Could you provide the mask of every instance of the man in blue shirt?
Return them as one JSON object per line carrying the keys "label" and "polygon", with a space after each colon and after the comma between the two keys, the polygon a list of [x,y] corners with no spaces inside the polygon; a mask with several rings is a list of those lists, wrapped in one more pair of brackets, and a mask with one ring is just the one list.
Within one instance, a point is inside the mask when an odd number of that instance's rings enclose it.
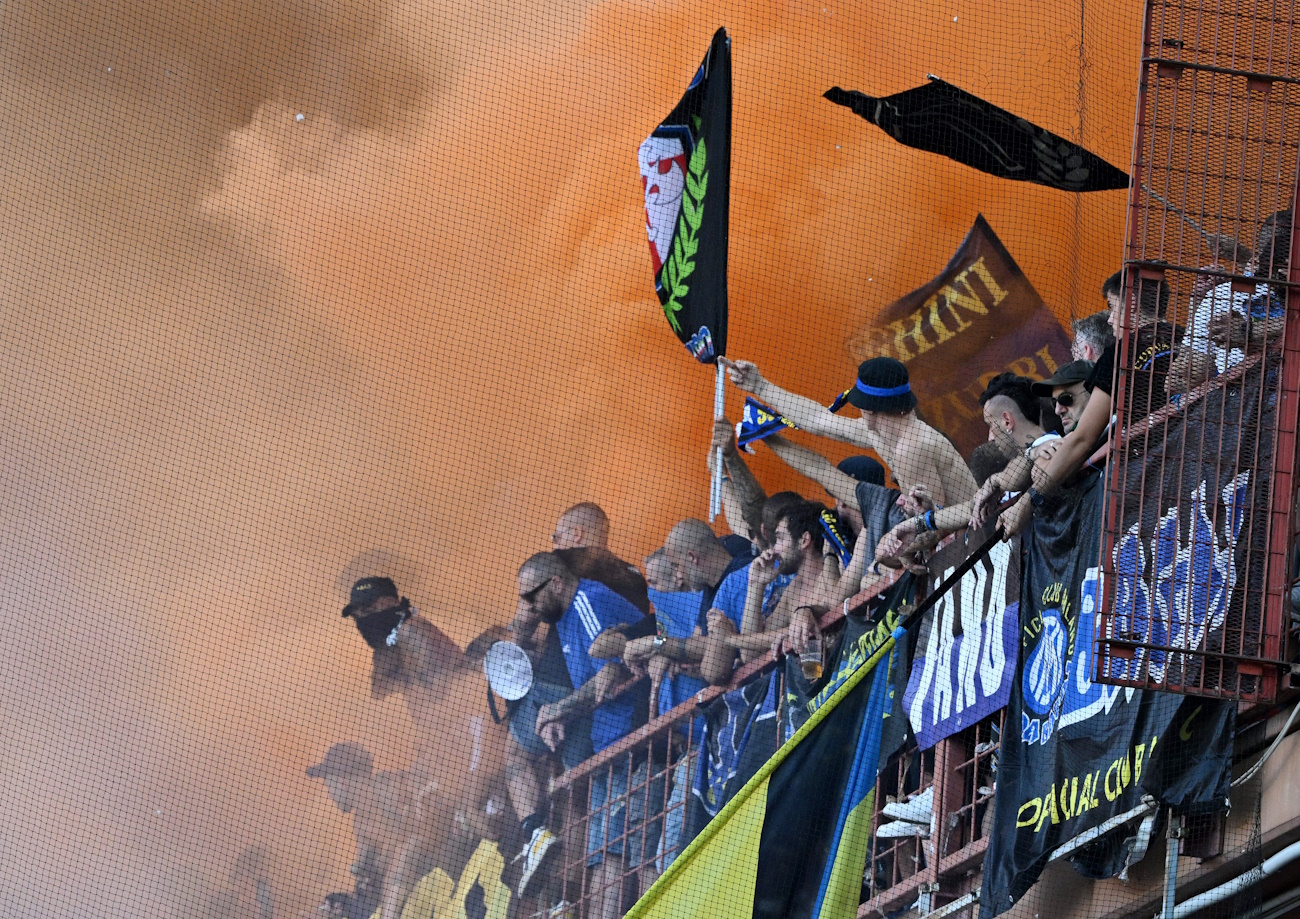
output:
{"label": "man in blue shirt", "polygon": [[557,554],[541,552],[525,561],[518,574],[518,607],[511,630],[526,649],[532,646],[537,626],[546,622],[554,631],[573,690],[550,683],[537,682],[511,712],[512,747],[507,767],[509,795],[528,842],[521,856],[525,862],[519,886],[520,896],[526,896],[556,838],[546,826],[545,803],[533,764],[558,751],[569,769],[629,733],[635,714],[634,702],[625,696],[606,700],[610,692],[630,676],[619,660],[603,661],[593,656],[593,647],[604,633],[648,622],[636,607],[599,582],[578,579]]}

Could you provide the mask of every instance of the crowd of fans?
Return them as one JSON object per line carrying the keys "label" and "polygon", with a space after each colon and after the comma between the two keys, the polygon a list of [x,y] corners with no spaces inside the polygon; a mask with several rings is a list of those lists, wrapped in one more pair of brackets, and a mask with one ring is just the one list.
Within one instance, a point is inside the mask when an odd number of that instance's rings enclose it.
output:
{"label": "crowd of fans", "polygon": [[[1226,283],[1193,293],[1186,329],[1166,321],[1170,286],[1157,271],[1136,277],[1127,316],[1119,272],[1100,291],[1108,307],[1073,323],[1072,360],[1041,382],[1004,372],[990,379],[980,401],[990,437],[967,458],[919,413],[904,364],[886,357],[864,361],[847,397],[861,417],[845,418],[770,381],[749,361],[725,361],[731,383],[767,404],[807,434],[843,441],[871,453],[837,463],[780,435],[761,440],[782,462],[826,491],[813,500],[790,491],[767,495],[737,446],[731,421],[718,419],[711,449],[723,450],[726,536],[698,518],[679,521],[638,569],[609,550],[610,520],[597,504],[580,503],[559,516],[547,550],[520,561],[514,621],[484,633],[464,652],[410,606],[391,579],[377,575],[357,581],[345,611],[374,653],[372,694],[404,696],[418,739],[415,761],[405,773],[375,773],[370,753],[353,743],[336,744],[307,774],[323,782],[338,809],[353,816],[357,847],[354,891],[331,895],[322,909],[336,915],[397,919],[416,888],[436,870],[454,880],[481,840],[491,840],[504,854],[506,885],[521,899],[544,889],[562,846],[547,802],[550,777],[584,762],[710,684],[727,685],[736,667],[767,653],[801,652],[818,634],[818,616],[864,590],[875,590],[899,568],[924,569],[926,558],[944,534],[996,522],[1006,535],[1019,532],[1042,502],[1091,468],[1113,424],[1128,425],[1280,339],[1281,305],[1270,280],[1284,276],[1291,215],[1284,211],[1263,222],[1248,272],[1261,277],[1249,294]],[[634,872],[644,892],[681,848],[681,806],[688,782],[684,737],[674,737],[668,781],[649,779],[647,763],[592,774],[585,858],[593,919],[616,919],[626,906],[623,879]],[[493,686],[483,713],[448,715],[450,683],[492,658]],[[1126,418],[1116,420],[1114,389],[1118,334],[1125,331]],[[843,534],[848,559],[837,552],[831,532]]]}

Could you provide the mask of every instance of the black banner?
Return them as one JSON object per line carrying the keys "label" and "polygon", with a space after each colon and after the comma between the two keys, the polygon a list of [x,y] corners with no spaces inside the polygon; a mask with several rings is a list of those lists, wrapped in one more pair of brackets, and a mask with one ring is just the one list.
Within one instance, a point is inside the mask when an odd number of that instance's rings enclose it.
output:
{"label": "black banner", "polygon": [[826,98],[853,111],[904,145],[941,155],[1000,178],[1030,182],[1077,193],[1128,188],[1129,176],[1082,147],[931,75],[928,83],[881,99],[835,87],[824,94]]}
{"label": "black banner", "polygon": [[[980,915],[986,919],[1007,910],[1035,883],[1053,851],[1060,845],[1114,817],[1136,808],[1145,794],[1190,812],[1222,806],[1231,747],[1231,704],[1101,684],[1092,682],[1103,486],[1098,474],[1089,472],[1075,488],[1065,490],[1052,508],[1038,508],[1023,538],[1020,651],[999,757],[993,829],[984,865]],[[1077,869],[1091,877],[1111,877],[1124,869],[1132,851],[1131,845],[1116,844],[1133,831],[1120,828],[1071,858]]]}
{"label": "black banner", "polygon": [[639,148],[638,157],[644,195],[647,231],[655,275],[656,290],[671,328],[696,359],[709,364],[727,352],[727,275],[731,109],[730,41],[724,28],[715,33],[709,52],[680,102]]}
{"label": "black banner", "polygon": [[769,673],[724,694],[703,709],[704,725],[695,777],[682,840],[683,847],[703,828],[776,751],[779,746],[775,681],[775,674]]}
{"label": "black banner", "polygon": [[[784,697],[781,704],[782,742],[793,735],[803,724],[868,657],[868,651],[878,645],[881,630],[892,631],[913,603],[917,587],[915,576],[906,572],[890,589],[872,601],[861,613],[846,615],[843,627],[827,654],[828,663],[821,679],[810,681],[804,676],[798,655],[787,655],[785,663]],[[886,712],[886,724],[882,739],[882,757],[888,757],[903,744],[909,728],[903,702],[911,661],[912,639],[921,623],[918,619],[895,641],[895,666],[891,672],[890,702]]]}

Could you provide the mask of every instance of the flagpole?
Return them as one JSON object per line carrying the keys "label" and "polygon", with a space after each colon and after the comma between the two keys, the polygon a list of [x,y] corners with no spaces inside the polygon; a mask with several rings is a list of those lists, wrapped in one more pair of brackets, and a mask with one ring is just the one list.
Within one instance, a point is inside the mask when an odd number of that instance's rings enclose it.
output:
{"label": "flagpole", "polygon": [[[709,518],[711,524],[721,511],[721,499],[723,468],[723,451],[720,446],[715,453],[711,479]],[[715,362],[716,368],[714,402],[714,420],[721,419],[724,415],[724,383],[725,369],[720,359]]]}

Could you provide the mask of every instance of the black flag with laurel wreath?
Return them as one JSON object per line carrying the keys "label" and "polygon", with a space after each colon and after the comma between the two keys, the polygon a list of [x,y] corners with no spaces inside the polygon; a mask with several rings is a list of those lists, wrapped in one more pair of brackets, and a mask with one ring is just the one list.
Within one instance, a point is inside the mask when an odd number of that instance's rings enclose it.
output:
{"label": "black flag with laurel wreath", "polygon": [[716,31],[708,54],[676,107],[639,147],[638,157],[645,203],[646,223],[658,297],[672,329],[695,358],[703,363],[713,363],[726,352],[728,304],[727,299],[727,275],[731,101],[730,40],[724,28]]}

